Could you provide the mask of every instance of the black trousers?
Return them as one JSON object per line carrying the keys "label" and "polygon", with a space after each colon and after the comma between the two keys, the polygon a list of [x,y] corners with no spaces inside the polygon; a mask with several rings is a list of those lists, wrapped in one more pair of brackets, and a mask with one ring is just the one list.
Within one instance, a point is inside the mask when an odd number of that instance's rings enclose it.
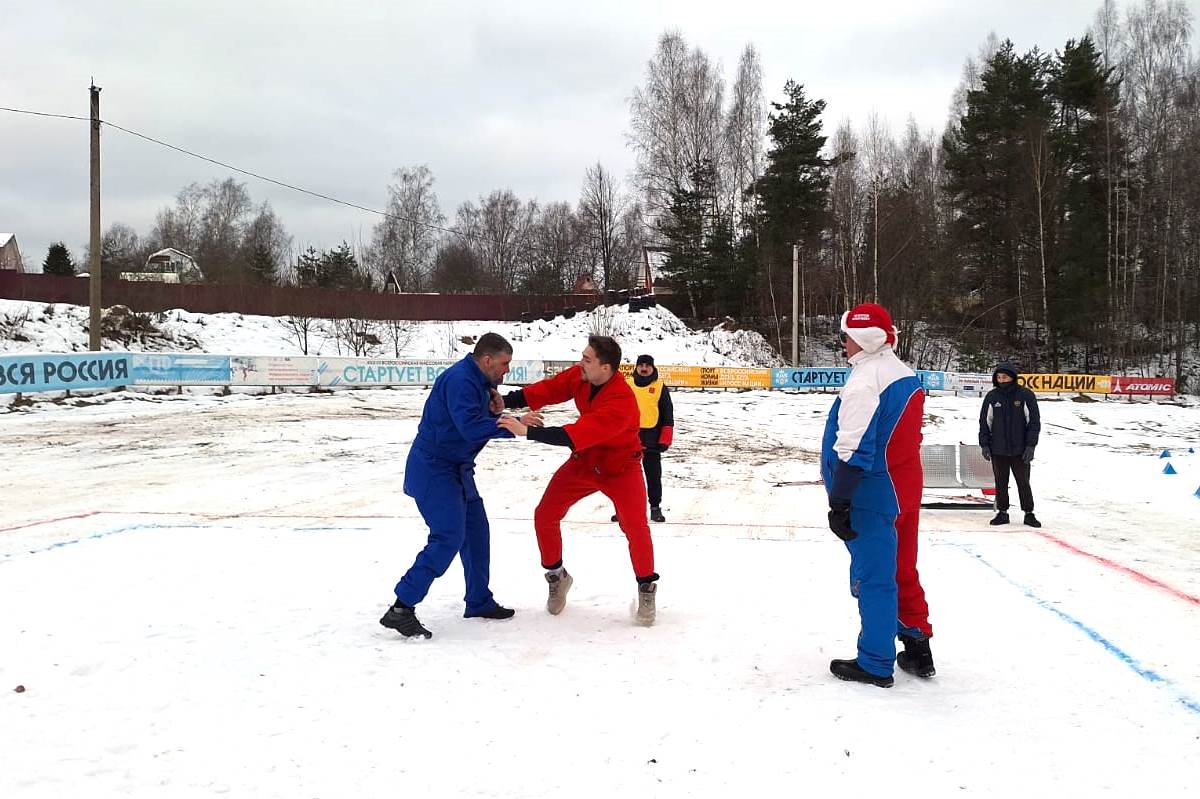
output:
{"label": "black trousers", "polygon": [[662,499],[662,478],[661,453],[655,450],[645,449],[643,453],[643,467],[646,479],[648,499],[651,507],[659,507]]}
{"label": "black trousers", "polygon": [[1006,456],[993,454],[991,461],[995,480],[996,492],[995,504],[997,511],[1007,511],[1010,505],[1009,492],[1009,471],[1016,480],[1021,508],[1025,513],[1032,513],[1034,509],[1034,502],[1030,484],[1031,464],[1024,461],[1021,456]]}

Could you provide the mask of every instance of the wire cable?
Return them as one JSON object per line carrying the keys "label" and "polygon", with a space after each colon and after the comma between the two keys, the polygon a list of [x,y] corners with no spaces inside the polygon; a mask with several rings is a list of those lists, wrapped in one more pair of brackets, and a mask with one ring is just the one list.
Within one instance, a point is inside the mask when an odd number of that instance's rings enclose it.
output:
{"label": "wire cable", "polygon": [[[177,152],[261,181],[316,198],[390,219],[421,226],[425,228],[460,237],[467,240],[503,247],[511,244],[475,234],[467,233],[454,229],[372,208],[314,191],[239,167],[124,127],[101,118],[100,124]],[[41,112],[0,106],[0,111],[54,118],[77,120],[91,122],[89,117]],[[524,249],[546,256],[552,255],[550,250],[526,244]]]}

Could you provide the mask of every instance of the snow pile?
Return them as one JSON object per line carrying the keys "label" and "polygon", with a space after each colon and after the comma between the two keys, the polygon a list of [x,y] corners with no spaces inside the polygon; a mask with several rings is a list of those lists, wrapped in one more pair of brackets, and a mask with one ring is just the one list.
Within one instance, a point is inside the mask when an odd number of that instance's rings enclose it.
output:
{"label": "snow pile", "polygon": [[[770,366],[782,363],[767,341],[754,331],[717,329],[709,333],[692,331],[668,309],[657,307],[633,313],[625,306],[602,307],[549,321],[517,322],[481,321],[371,323],[368,330],[382,342],[367,355],[421,359],[455,359],[472,350],[474,340],[485,331],[500,333],[513,343],[516,358],[526,360],[576,361],[590,333],[615,336],[630,362],[640,353],[651,353],[659,364],[734,366]],[[283,318],[226,313],[209,315],[174,310],[146,315],[159,333],[154,337],[135,337],[125,341],[105,340],[105,349],[139,351],[196,351],[219,354],[280,355],[305,355],[298,337]],[[0,354],[85,351],[88,347],[88,308],[80,306],[0,300]],[[355,355],[326,320],[317,320],[309,333],[307,354],[325,356]]]}

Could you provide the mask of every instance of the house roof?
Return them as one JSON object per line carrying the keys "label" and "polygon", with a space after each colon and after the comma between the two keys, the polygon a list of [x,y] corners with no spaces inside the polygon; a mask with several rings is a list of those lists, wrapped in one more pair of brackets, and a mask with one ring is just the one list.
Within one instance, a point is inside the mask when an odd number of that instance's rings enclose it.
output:
{"label": "house roof", "polygon": [[7,245],[10,239],[15,239],[15,234],[7,233],[0,233],[0,247]]}
{"label": "house roof", "polygon": [[147,260],[163,257],[170,259],[179,258],[186,259],[190,261],[195,261],[191,256],[176,249],[168,247],[151,254]]}

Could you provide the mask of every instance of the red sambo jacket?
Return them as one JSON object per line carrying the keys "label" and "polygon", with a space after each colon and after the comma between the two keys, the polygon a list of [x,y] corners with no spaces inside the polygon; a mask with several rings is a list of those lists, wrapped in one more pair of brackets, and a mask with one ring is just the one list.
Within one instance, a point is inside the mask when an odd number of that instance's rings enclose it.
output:
{"label": "red sambo jacket", "polygon": [[563,372],[524,388],[523,393],[528,406],[533,410],[573,399],[580,416],[576,422],[563,426],[573,445],[573,457],[599,475],[619,474],[641,463],[642,447],[639,436],[640,413],[634,393],[622,375],[617,373],[591,397],[592,385],[583,378],[581,367],[577,364]]}

